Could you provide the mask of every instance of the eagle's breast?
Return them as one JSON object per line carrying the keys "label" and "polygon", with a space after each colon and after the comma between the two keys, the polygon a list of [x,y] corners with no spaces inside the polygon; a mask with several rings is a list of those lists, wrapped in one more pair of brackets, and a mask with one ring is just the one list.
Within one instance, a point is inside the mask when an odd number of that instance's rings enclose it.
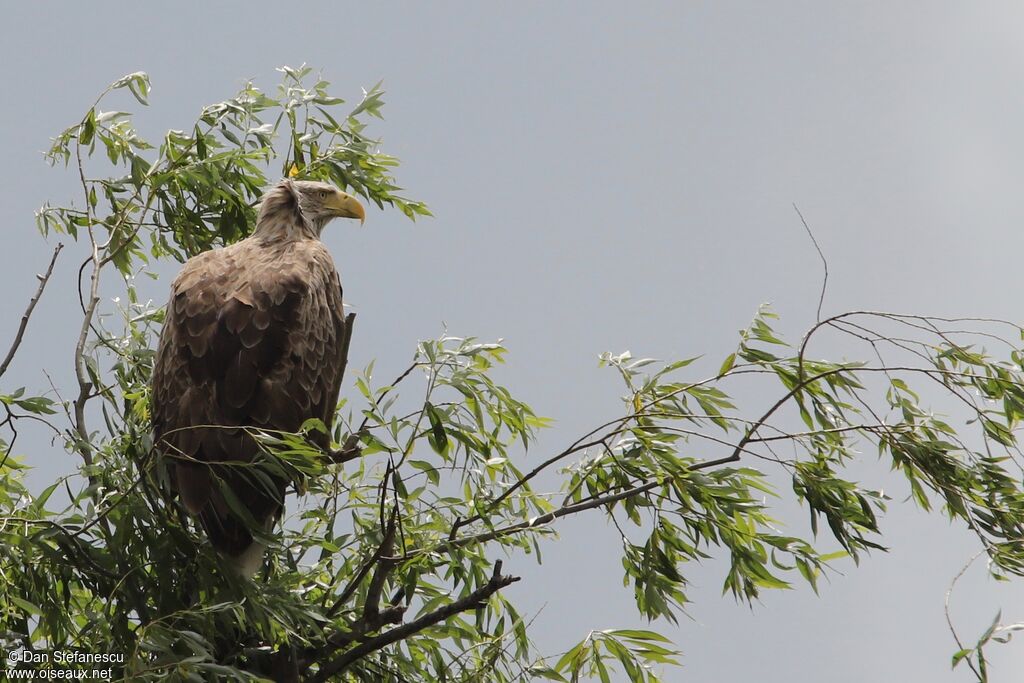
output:
{"label": "eagle's breast", "polygon": [[316,417],[330,426],[340,386],[344,319],[340,281],[330,254],[317,238],[267,242],[251,237],[228,247],[201,254],[189,260],[174,282],[154,366],[152,404],[155,443],[170,464],[171,481],[188,509],[199,517],[215,547],[232,555],[240,555],[252,542],[252,536],[224,498],[222,487],[226,485],[259,524],[273,519],[280,512],[287,480],[268,480],[229,463],[248,463],[258,451],[249,429],[295,432],[309,418]]}

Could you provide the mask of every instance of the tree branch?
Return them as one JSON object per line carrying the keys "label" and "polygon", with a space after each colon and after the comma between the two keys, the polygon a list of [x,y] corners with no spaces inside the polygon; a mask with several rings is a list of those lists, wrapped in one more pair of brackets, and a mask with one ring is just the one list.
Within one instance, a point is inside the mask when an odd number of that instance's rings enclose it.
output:
{"label": "tree branch", "polygon": [[816,250],[823,264],[824,272],[816,314],[816,320],[821,321],[821,312],[826,294],[829,274],[828,269],[828,262],[811,229],[797,205],[793,202],[793,207],[800,219]]}
{"label": "tree branch", "polygon": [[[369,422],[369,417],[364,417],[359,427],[348,436],[340,449],[332,449],[327,452],[327,457],[332,463],[341,464],[357,458],[363,453],[358,441],[365,435]],[[377,400],[384,398],[390,391],[407,377],[420,363],[414,362],[399,375],[381,394]],[[344,349],[347,357],[347,341]]]}
{"label": "tree branch", "polygon": [[[89,377],[85,356],[85,348],[92,322],[99,300],[98,294],[102,262],[94,231],[94,221],[88,186],[85,176],[81,152],[80,129],[79,136],[76,140],[76,153],[77,165],[86,205],[87,228],[91,247],[90,261],[93,266],[90,281],[90,290],[88,302],[85,306],[82,322],[75,348],[74,359],[74,366],[79,392],[74,402],[75,428],[80,442],[78,448],[86,465],[92,465],[92,450],[85,418],[85,408],[93,388],[93,384]],[[95,484],[95,477],[89,476],[90,484]]]}
{"label": "tree branch", "polygon": [[493,573],[489,581],[466,596],[406,624],[397,627],[365,641],[321,666],[318,671],[310,680],[314,683],[322,683],[360,659],[374,652],[413,635],[456,614],[476,608],[504,587],[520,580],[519,576],[501,575],[502,560],[495,561]]}
{"label": "tree branch", "polygon": [[[613,432],[593,441],[583,442],[578,441],[569,447],[541,463],[528,473],[517,480],[487,506],[486,510],[469,517],[455,519],[449,534],[449,540],[455,539],[459,530],[463,527],[483,519],[485,515],[495,509],[515,492],[528,484],[530,480],[534,478],[551,465],[575,453],[603,443],[609,438],[621,431],[617,429]],[[636,416],[630,415],[618,421],[624,422]]]}
{"label": "tree branch", "polygon": [[343,383],[344,378],[347,367],[349,351],[356,314],[351,312],[344,317],[345,329],[341,347],[341,364],[339,380],[339,385]]}
{"label": "tree branch", "polygon": [[391,513],[385,527],[383,540],[377,554],[378,558],[377,566],[375,570],[368,589],[364,606],[364,621],[370,621],[379,614],[379,608],[380,596],[385,582],[389,573],[397,564],[397,559],[393,557],[398,506],[392,508]]}
{"label": "tree branch", "polygon": [[[657,478],[621,491],[568,505],[536,517],[530,520],[495,529],[479,534],[457,538],[451,533],[447,541],[438,545],[437,548],[450,547],[461,547],[475,543],[486,542],[509,534],[516,533],[547,524],[557,519],[614,503],[649,492],[666,483],[663,479]],[[692,471],[702,470],[738,461],[749,444],[766,440],[756,436],[757,432],[775,412],[794,396],[807,386],[835,374],[851,371],[864,372],[874,372],[892,370],[918,371],[928,374],[936,371],[931,370],[896,366],[888,368],[851,368],[845,367],[834,368],[805,379],[793,387],[756,420],[751,422],[750,426],[735,446],[731,454],[719,459],[697,463],[688,468]]]}
{"label": "tree branch", "polygon": [[0,365],[0,377],[4,374],[21,344],[30,318],[52,274],[58,256],[63,247],[63,243],[58,243],[54,250],[47,269],[43,275],[38,275],[39,285],[21,318],[20,324],[13,342],[3,361]]}
{"label": "tree branch", "polygon": [[[363,621],[370,621],[372,614],[376,612],[380,594],[387,573],[397,562],[397,558],[391,557],[394,545],[398,510],[396,506],[392,510],[389,521],[385,522],[382,514],[381,525],[383,538],[381,543],[373,554],[359,570],[327,612],[328,619],[333,617],[356,591],[375,564],[378,566],[371,583],[367,598]],[[382,479],[382,489],[392,471],[389,463],[387,472]],[[386,567],[383,558],[388,557]],[[372,597],[373,607],[369,607]]]}

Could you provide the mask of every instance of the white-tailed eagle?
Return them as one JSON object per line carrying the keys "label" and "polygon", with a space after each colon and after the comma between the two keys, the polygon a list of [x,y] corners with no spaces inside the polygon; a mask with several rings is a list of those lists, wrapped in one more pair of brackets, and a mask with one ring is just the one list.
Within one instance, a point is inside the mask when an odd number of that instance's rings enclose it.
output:
{"label": "white-tailed eagle", "polygon": [[189,259],[173,283],[153,371],[152,402],[154,442],[168,466],[170,483],[190,513],[197,516],[212,545],[233,560],[244,575],[252,575],[262,562],[264,546],[254,540],[249,524],[268,530],[281,514],[288,480],[246,470],[259,449],[249,429],[296,432],[308,418],[319,418],[330,428],[340,388],[345,321],[340,280],[329,251],[320,240],[321,229],[334,217],[366,218],[362,204],[329,184],[285,179],[268,191],[260,204],[256,227],[250,237],[224,248],[208,251]]}

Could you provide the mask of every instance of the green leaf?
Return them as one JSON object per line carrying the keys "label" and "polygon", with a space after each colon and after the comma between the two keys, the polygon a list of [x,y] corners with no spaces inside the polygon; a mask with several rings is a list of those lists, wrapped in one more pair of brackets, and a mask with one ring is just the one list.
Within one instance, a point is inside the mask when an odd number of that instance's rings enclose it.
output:
{"label": "green leaf", "polygon": [[671,644],[672,642],[668,637],[656,632],[647,630],[625,629],[611,629],[603,632],[618,637],[643,642],[657,642]]}
{"label": "green leaf", "polygon": [[437,408],[428,401],[425,405],[426,412],[430,425],[430,433],[428,436],[428,441],[433,449],[439,454],[444,455],[448,449],[448,438],[443,423],[443,416]]}
{"label": "green leaf", "polygon": [[90,109],[80,127],[79,136],[79,142],[84,146],[89,146],[93,141],[96,128],[95,111],[96,110]]}
{"label": "green leaf", "polygon": [[59,480],[45,489],[34,499],[33,503],[41,509],[44,508],[45,504],[48,500],[54,491],[64,480]]}
{"label": "green leaf", "polygon": [[310,418],[305,420],[298,430],[303,433],[307,433],[314,431],[326,435],[330,434],[326,426],[322,420],[318,418]]}
{"label": "green leaf", "polygon": [[18,607],[29,614],[35,616],[42,616],[42,610],[36,605],[15,595],[8,595],[9,599]]}
{"label": "green leaf", "polygon": [[733,353],[727,356],[719,370],[719,375],[725,375],[734,367],[736,359],[736,355],[737,354]]}
{"label": "green leaf", "polygon": [[431,484],[436,485],[440,482],[440,474],[437,467],[427,462],[419,460],[410,460],[407,464],[425,473]]}

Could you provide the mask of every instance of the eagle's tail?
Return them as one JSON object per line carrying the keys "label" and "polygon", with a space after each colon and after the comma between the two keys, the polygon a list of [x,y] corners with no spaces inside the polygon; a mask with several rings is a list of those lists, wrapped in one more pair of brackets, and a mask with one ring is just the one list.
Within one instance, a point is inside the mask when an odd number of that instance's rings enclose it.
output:
{"label": "eagle's tail", "polygon": [[250,579],[255,575],[262,565],[266,548],[266,545],[258,541],[254,540],[251,544],[239,554],[235,556],[229,556],[229,560],[233,566],[243,578]]}
{"label": "eagle's tail", "polygon": [[[200,521],[212,544],[239,574],[245,578],[252,578],[261,567],[266,549],[266,544],[254,538],[246,524],[231,513],[218,514],[215,505],[209,504],[199,513]],[[272,530],[277,516],[272,514],[264,518],[262,526],[265,533],[269,534]]]}

